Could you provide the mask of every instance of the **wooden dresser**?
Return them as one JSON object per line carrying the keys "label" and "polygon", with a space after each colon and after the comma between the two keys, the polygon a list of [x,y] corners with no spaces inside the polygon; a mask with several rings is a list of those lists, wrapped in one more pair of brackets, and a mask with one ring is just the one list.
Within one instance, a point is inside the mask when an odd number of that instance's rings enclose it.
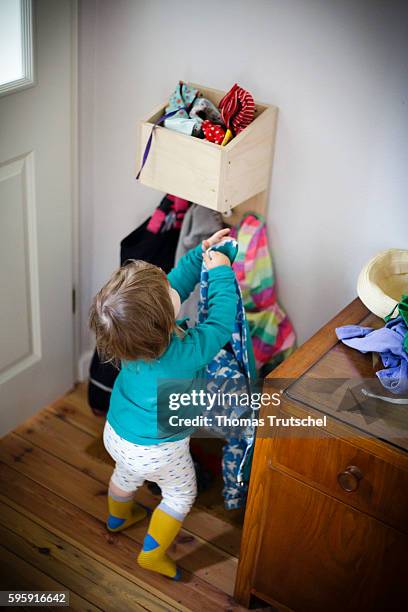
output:
{"label": "wooden dresser", "polygon": [[235,599],[248,608],[254,595],[279,610],[336,612],[408,610],[408,405],[387,402],[366,395],[383,393],[374,373],[372,354],[364,355],[338,342],[333,329],[349,323],[378,327],[384,323],[370,314],[357,298],[265,380],[264,390],[271,394],[274,388],[283,391],[281,405],[264,409],[260,416],[326,418],[327,424],[322,427],[293,427],[271,426],[257,436],[235,592]]}

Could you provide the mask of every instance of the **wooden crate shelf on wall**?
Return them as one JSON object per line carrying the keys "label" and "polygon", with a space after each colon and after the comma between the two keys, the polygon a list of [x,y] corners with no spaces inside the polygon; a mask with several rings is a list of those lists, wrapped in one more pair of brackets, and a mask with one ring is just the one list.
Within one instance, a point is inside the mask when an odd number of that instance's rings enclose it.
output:
{"label": "wooden crate shelf on wall", "polygon": [[[224,147],[208,141],[180,133],[161,126],[156,127],[149,155],[140,176],[140,182],[155,189],[181,197],[193,202],[224,213],[240,205],[240,213],[250,210],[265,213],[272,164],[278,109],[274,106],[255,101],[256,111],[254,121]],[[163,115],[167,101],[151,112],[141,123],[139,143],[138,168],[154,123]],[[217,105],[226,92],[210,88],[197,84],[192,84],[204,96]]]}

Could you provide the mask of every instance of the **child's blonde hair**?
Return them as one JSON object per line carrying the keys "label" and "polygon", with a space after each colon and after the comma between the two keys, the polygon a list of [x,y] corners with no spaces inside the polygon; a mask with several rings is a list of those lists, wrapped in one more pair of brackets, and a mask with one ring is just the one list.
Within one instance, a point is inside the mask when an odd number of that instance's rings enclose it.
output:
{"label": "child's blonde hair", "polygon": [[157,358],[166,350],[173,332],[177,330],[174,308],[169,291],[169,283],[165,274],[161,269],[144,261],[131,260],[115,272],[94,298],[90,311],[90,327],[95,333],[98,353],[104,361],[111,361],[117,364],[122,360],[134,360],[138,359],[151,360]]}

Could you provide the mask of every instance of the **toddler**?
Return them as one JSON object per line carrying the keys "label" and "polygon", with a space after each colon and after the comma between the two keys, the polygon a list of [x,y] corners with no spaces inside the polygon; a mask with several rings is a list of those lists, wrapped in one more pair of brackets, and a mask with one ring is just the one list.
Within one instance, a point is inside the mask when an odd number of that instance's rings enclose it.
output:
{"label": "toddler", "polygon": [[[138,561],[141,566],[177,580],[181,575],[173,560],[165,552],[176,536],[196,497],[196,483],[195,472],[189,449],[190,428],[179,429],[171,434],[158,428],[157,386],[160,379],[194,379],[229,340],[233,330],[238,300],[235,288],[235,277],[228,257],[219,251],[206,252],[208,248],[215,245],[229,233],[228,229],[218,232],[182,257],[176,267],[167,276],[160,268],[142,261],[131,261],[116,271],[94,299],[90,313],[90,325],[95,333],[98,351],[103,359],[122,364],[113,389],[104,432],[105,447],[116,463],[109,485],[107,528],[111,531],[122,530],[147,516],[145,509],[133,501],[134,493],[147,479],[158,484],[162,493],[162,500],[153,513]],[[209,305],[207,321],[189,329],[182,329],[177,320],[180,305],[192,292],[199,281],[203,258],[209,271],[208,278]]]}

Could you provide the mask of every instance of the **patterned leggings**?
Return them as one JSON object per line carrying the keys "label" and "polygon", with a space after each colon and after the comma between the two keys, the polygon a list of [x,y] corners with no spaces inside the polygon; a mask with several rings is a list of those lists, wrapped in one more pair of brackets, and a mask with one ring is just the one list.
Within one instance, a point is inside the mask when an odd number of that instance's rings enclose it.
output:
{"label": "patterned leggings", "polygon": [[197,492],[195,471],[189,448],[189,438],[173,442],[166,442],[148,446],[144,446],[132,443],[119,436],[108,422],[106,422],[104,432],[104,443],[106,449],[116,463],[111,479],[113,483],[123,490],[130,493],[134,492],[147,480],[155,482],[161,489],[163,499],[159,507],[179,520],[183,520],[190,510],[194,502]]}

